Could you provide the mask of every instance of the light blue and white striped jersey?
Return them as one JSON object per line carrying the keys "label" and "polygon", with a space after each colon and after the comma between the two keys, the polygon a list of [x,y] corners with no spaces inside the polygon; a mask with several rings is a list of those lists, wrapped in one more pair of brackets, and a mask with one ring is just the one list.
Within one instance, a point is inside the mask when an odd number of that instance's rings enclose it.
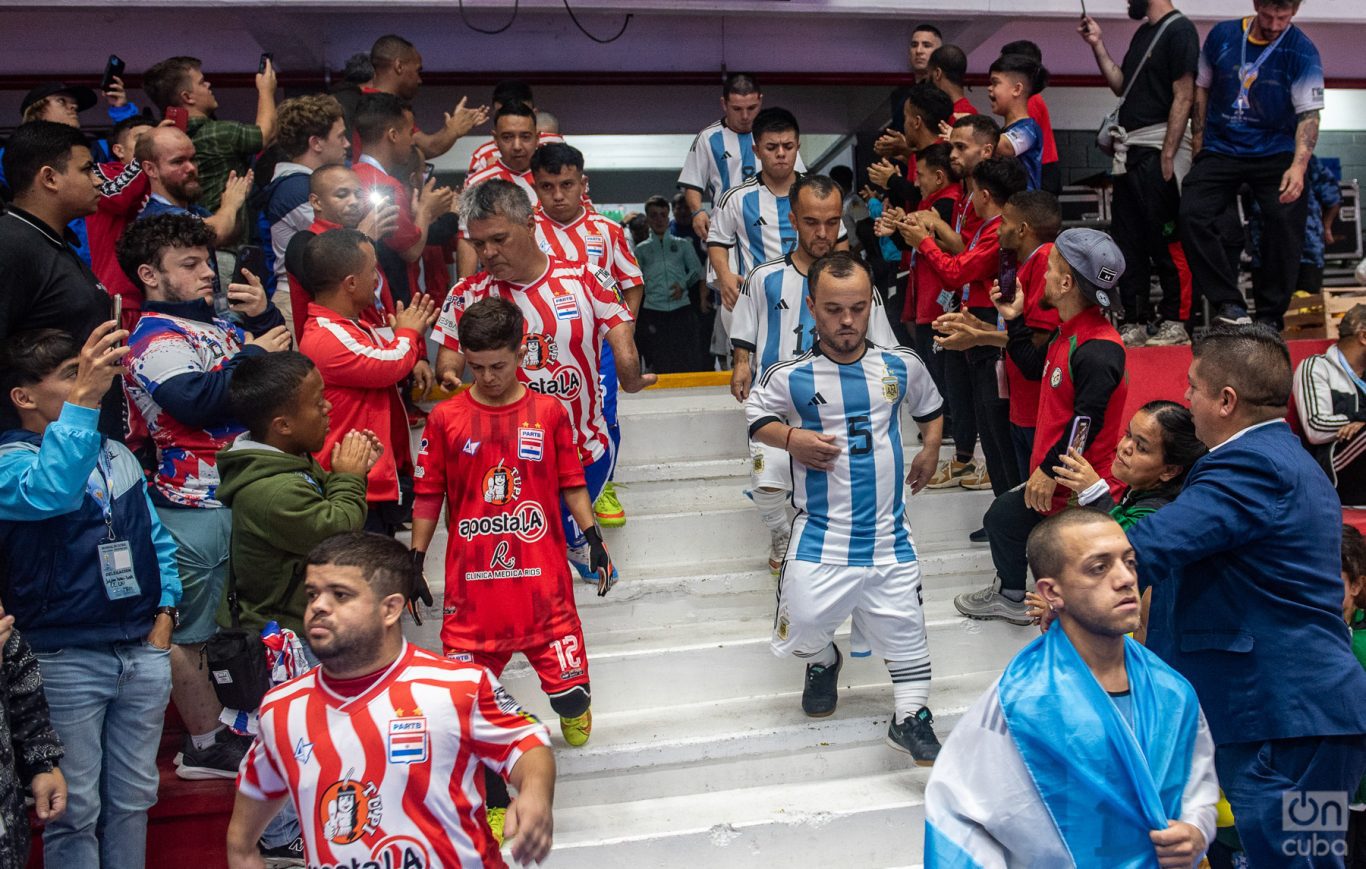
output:
{"label": "light blue and white striped jersey", "polygon": [[830,471],[817,471],[792,460],[794,505],[798,508],[786,559],[813,563],[864,566],[911,562],[917,560],[904,498],[905,472],[900,415],[903,405],[916,421],[930,421],[940,414],[943,402],[922,360],[906,347],[882,348],[869,344],[860,360],[846,364],[835,363],[816,348],[801,356],[769,366],[745,405],[751,434],[774,420],[834,437],[840,453]]}
{"label": "light blue and white striped jersey", "polygon": [[[729,249],[732,270],[743,280],[758,264],[789,254],[797,244],[797,232],[791,221],[790,196],[776,196],[762,181],[762,177],[757,175],[723,195],[713,210],[707,242],[708,247],[720,246]],[[846,241],[847,233],[842,223],[837,241]]]}
{"label": "light blue and white striped jersey", "polygon": [[[701,131],[696,138],[687,156],[677,183],[679,187],[691,188],[700,191],[704,200],[715,204],[721,195],[733,187],[757,175],[759,166],[753,147],[752,133],[735,133],[718,120]],[[799,153],[795,165],[797,172],[805,172],[805,167]]]}
{"label": "light blue and white striped jersey", "polygon": [[[799,270],[790,254],[757,265],[744,280],[734,311],[730,334],[733,347],[750,351],[752,377],[756,382],[764,370],[776,362],[796,357],[813,347],[817,336],[814,319],[806,303],[808,288],[807,276]],[[880,294],[874,287],[867,337],[874,344],[884,347],[896,347],[897,340],[890,326]]]}

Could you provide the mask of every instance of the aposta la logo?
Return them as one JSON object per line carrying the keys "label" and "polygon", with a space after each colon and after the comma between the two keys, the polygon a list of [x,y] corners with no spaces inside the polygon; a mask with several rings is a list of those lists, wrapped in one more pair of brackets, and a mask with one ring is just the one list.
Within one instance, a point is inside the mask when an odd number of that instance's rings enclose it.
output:
{"label": "aposta la logo", "polygon": [[501,513],[485,517],[463,518],[458,523],[458,533],[461,538],[470,541],[476,536],[489,535],[504,535],[511,534],[526,543],[536,542],[544,536],[548,527],[545,512],[537,502],[531,501],[521,505],[514,511]]}
{"label": "aposta la logo", "polygon": [[542,394],[567,400],[572,400],[578,397],[582,386],[582,377],[576,368],[569,366],[562,366],[551,377],[533,380],[527,383],[528,387]]}

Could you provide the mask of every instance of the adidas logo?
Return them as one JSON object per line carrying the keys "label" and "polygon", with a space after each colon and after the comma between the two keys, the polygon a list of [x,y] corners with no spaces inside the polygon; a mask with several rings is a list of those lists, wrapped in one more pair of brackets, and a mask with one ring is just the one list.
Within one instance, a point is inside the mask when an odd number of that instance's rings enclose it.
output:
{"label": "adidas logo", "polygon": [[780,299],[774,307],[775,310],[790,310],[789,306],[785,300]]}
{"label": "adidas logo", "polygon": [[828,403],[820,393],[816,392],[808,402],[808,406],[818,406],[825,405]]}
{"label": "adidas logo", "polygon": [[761,216],[752,224],[755,226],[766,226],[767,224],[765,219]]}
{"label": "adidas logo", "polygon": [[723,160],[727,160],[732,158],[732,156],[727,149],[726,151],[723,151],[722,158]]}

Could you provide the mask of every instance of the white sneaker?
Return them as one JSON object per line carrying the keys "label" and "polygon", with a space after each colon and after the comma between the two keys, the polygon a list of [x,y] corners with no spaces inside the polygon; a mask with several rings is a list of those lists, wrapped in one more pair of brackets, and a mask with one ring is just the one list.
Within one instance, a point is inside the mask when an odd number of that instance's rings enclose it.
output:
{"label": "white sneaker", "polygon": [[776,576],[780,573],[790,541],[790,531],[785,529],[783,531],[771,531],[770,552],[768,562],[771,573]]}
{"label": "white sneaker", "polygon": [[970,490],[986,490],[992,488],[992,483],[984,460],[979,461],[975,460],[971,465],[972,473],[962,478],[961,483],[962,488]]}
{"label": "white sneaker", "polygon": [[1122,327],[1120,331],[1120,335],[1123,342],[1127,347],[1140,347],[1148,343],[1149,338],[1146,326],[1140,323],[1129,323]]}
{"label": "white sneaker", "polygon": [[1147,346],[1173,346],[1189,344],[1190,338],[1184,327],[1179,321],[1164,320],[1158,326],[1147,338]]}

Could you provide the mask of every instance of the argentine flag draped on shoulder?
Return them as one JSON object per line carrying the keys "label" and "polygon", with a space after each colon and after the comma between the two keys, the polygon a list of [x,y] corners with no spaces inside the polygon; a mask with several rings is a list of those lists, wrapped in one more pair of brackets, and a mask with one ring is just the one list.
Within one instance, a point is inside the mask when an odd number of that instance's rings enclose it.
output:
{"label": "argentine flag draped on shoulder", "polygon": [[1131,714],[1128,719],[1093,675],[1061,627],[1056,625],[1017,654],[996,684],[977,700],[954,728],[936,762],[926,793],[925,866],[929,869],[993,869],[1000,867],[1100,867],[1122,869],[1159,866],[1149,832],[1167,828],[1169,819],[1183,821],[1201,829],[1207,843],[1213,841],[1218,790],[1213,761],[1213,743],[1193,689],[1185,679],[1136,642],[1125,639],[1125,661],[1130,687]]}

